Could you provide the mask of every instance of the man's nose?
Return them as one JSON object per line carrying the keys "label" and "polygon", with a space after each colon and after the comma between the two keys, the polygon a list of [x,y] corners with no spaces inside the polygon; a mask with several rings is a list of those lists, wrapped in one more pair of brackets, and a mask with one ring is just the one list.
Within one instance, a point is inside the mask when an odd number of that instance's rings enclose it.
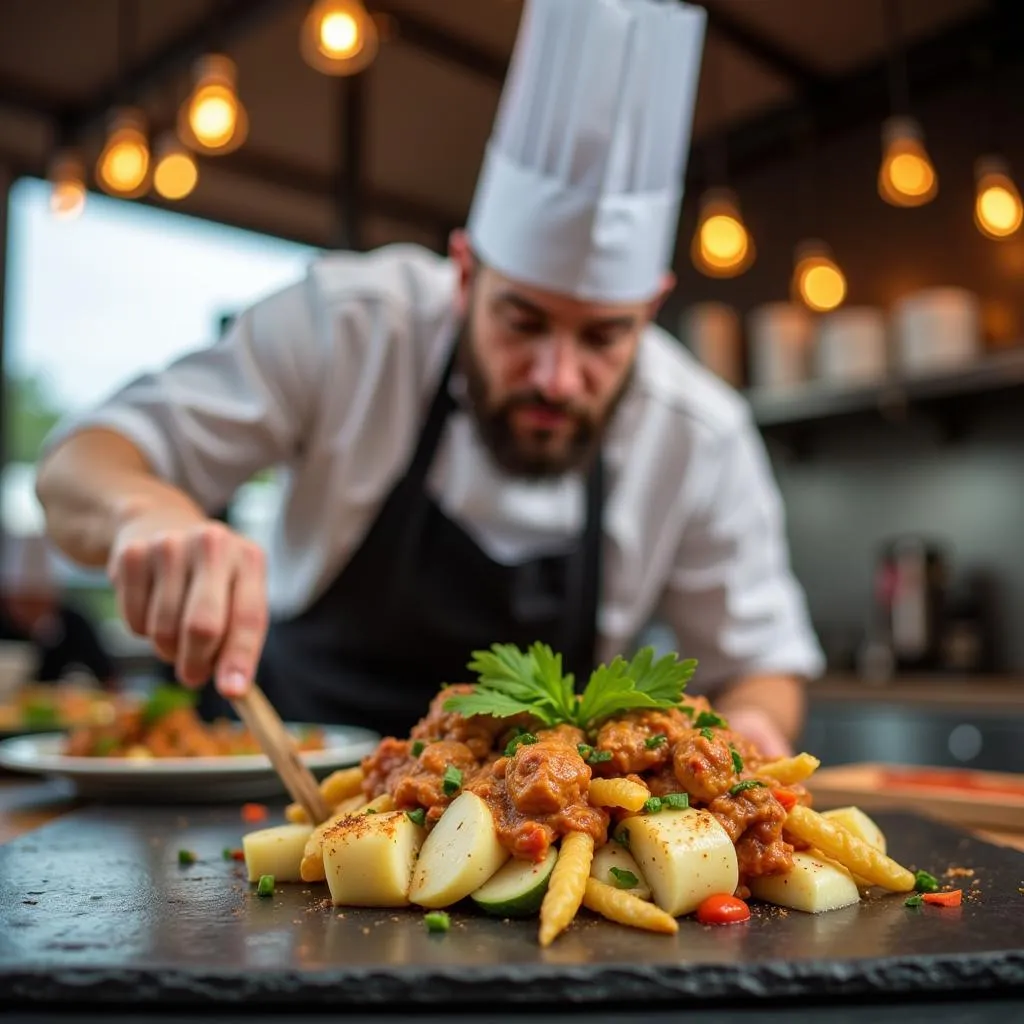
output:
{"label": "man's nose", "polygon": [[563,338],[550,338],[541,343],[535,355],[531,369],[531,384],[548,400],[554,402],[563,402],[570,401],[577,397],[582,388],[582,375],[579,357],[574,340]]}

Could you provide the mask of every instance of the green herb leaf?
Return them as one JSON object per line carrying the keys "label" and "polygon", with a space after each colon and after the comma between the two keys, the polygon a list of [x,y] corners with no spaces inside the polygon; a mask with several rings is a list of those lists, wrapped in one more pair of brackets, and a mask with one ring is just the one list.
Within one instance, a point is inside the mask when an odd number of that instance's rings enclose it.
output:
{"label": "green herb leaf", "polygon": [[905,906],[910,907],[917,907],[922,905],[923,901],[923,896],[919,893],[909,896],[905,901]]}
{"label": "green herb leaf", "polygon": [[587,744],[577,744],[577,750],[580,756],[584,761],[588,760],[593,752],[593,747]]}
{"label": "green herb leaf", "polygon": [[731,750],[731,756],[734,769],[737,774],[741,774],[744,769],[744,763],[742,758],[738,751],[733,747]]}
{"label": "green herb leaf", "polygon": [[411,744],[410,753],[412,757],[417,758],[422,754],[426,744],[420,740],[416,740]]}
{"label": "green herb leaf", "polygon": [[425,825],[426,815],[426,810],[421,807],[406,812],[406,816],[415,824],[421,827]]}
{"label": "green herb leaf", "polygon": [[613,837],[614,841],[628,851],[630,848],[630,832],[626,829],[622,829],[615,833]]}
{"label": "green herb leaf", "polygon": [[628,870],[612,866],[609,872],[615,886],[622,889],[627,889],[635,887],[639,884],[639,880],[637,876]]}
{"label": "green herb leaf", "polygon": [[261,897],[268,897],[274,894],[275,880],[274,875],[264,874],[259,879],[257,889],[257,895]]}
{"label": "green herb leaf", "polygon": [[689,806],[689,794],[685,792],[680,793],[672,793],[666,795],[661,798],[664,805],[671,809],[687,809]]}
{"label": "green herb leaf", "polygon": [[116,737],[110,736],[100,736],[95,742],[93,746],[94,755],[100,757],[106,757],[112,754],[118,748],[118,741]]}
{"label": "green herb leaf", "polygon": [[920,870],[915,873],[915,890],[919,893],[932,892],[936,892],[940,889],[940,884],[937,878],[925,870]]}
{"label": "green herb leaf", "polygon": [[714,735],[709,727],[704,727],[699,731],[702,737],[709,741],[714,741]]}
{"label": "green herb leaf", "polygon": [[152,724],[172,711],[194,707],[198,698],[198,693],[175,685],[161,685],[156,688],[143,706],[141,713],[143,721],[147,724]]}
{"label": "green herb leaf", "polygon": [[376,808],[368,807],[365,811],[365,815],[373,815],[378,813],[378,810]]}
{"label": "green herb leaf", "polygon": [[675,654],[668,654],[654,662],[654,650],[653,646],[648,646],[637,652],[630,664],[630,675],[635,681],[636,689],[666,706],[674,706],[679,703],[686,686],[695,673],[697,661],[693,659],[679,661]]}
{"label": "green herb leaf", "polygon": [[759,780],[748,779],[735,784],[728,791],[730,796],[735,796],[745,791],[756,788],[763,788],[767,785]]}
{"label": "green herb leaf", "polygon": [[427,913],[424,917],[424,922],[429,933],[445,933],[449,931],[451,926],[450,916],[447,912],[441,911],[434,911]]}
{"label": "green herb leaf", "polygon": [[642,809],[645,813],[657,813],[662,810],[663,802],[661,798],[653,795],[644,802]]}
{"label": "green herb leaf", "polygon": [[531,733],[526,732],[522,732],[511,740],[506,746],[504,752],[504,757],[512,757],[520,745],[532,745],[538,742],[537,736]]}
{"label": "green herb leaf", "polygon": [[645,739],[645,748],[649,750],[656,749],[667,743],[667,736],[664,734],[656,734]]}
{"label": "green herb leaf", "polygon": [[592,765],[609,761],[612,759],[613,755],[611,751],[593,749],[586,759],[588,764]]}
{"label": "green herb leaf", "polygon": [[728,728],[727,723],[725,719],[715,713],[707,711],[702,711],[697,717],[694,724],[695,728],[713,727],[722,728]]}
{"label": "green herb leaf", "polygon": [[463,772],[454,766],[448,765],[442,777],[442,787],[443,793],[447,796],[454,796],[461,788],[463,781]]}

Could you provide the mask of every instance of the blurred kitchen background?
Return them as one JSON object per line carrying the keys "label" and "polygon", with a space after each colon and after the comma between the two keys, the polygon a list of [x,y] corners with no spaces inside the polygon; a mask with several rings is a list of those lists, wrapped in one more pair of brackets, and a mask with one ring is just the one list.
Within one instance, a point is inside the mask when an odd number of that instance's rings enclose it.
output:
{"label": "blurred kitchen background", "polygon": [[[766,439],[786,502],[794,563],[830,661],[829,674],[815,685],[804,743],[831,765],[864,760],[1024,771],[1024,240],[1020,186],[1024,181],[1024,7],[1019,0],[706,0],[709,28],[676,262],[679,286],[662,319],[704,363],[746,393]],[[212,342],[239,308],[298,276],[317,249],[412,241],[443,251],[449,231],[465,219],[521,11],[517,0],[5,0],[0,5],[0,272],[4,588],[30,590],[51,574],[59,600],[83,613],[111,658],[113,685],[145,688],[160,672],[145,646],[122,629],[102,575],[78,572],[33,544],[43,524],[33,492],[34,461],[55,419],[198,344]],[[278,497],[270,471],[241,489],[225,517],[254,537],[263,537]],[[5,678],[30,669],[12,655]]]}

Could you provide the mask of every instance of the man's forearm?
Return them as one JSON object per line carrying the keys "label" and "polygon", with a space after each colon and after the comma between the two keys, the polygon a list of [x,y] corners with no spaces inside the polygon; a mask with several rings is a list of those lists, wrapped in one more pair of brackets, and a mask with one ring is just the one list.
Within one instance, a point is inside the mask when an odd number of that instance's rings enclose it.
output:
{"label": "man's forearm", "polygon": [[71,559],[83,565],[96,567],[105,565],[118,531],[126,522],[152,508],[179,509],[185,517],[203,518],[203,512],[185,494],[155,477],[140,451],[125,438],[111,431],[94,429],[72,436],[59,446],[39,465],[36,492],[45,513],[48,534],[56,545]]}
{"label": "man's forearm", "polygon": [[716,708],[726,719],[732,711],[740,709],[755,709],[766,714],[789,743],[795,742],[803,727],[806,708],[806,698],[804,684],[793,676],[745,676],[729,686],[718,699],[713,701]]}

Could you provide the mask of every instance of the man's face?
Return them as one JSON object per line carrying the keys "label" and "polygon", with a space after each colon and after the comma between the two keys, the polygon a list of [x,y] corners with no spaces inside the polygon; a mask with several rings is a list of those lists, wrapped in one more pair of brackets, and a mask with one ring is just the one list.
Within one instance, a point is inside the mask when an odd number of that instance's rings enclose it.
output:
{"label": "man's face", "polygon": [[460,365],[466,374],[470,400],[483,438],[496,462],[510,473],[536,478],[552,477],[586,465],[596,449],[616,407],[629,385],[641,332],[656,308],[656,303],[602,304],[583,302],[516,283],[478,263],[464,280],[465,315],[460,346]]}

